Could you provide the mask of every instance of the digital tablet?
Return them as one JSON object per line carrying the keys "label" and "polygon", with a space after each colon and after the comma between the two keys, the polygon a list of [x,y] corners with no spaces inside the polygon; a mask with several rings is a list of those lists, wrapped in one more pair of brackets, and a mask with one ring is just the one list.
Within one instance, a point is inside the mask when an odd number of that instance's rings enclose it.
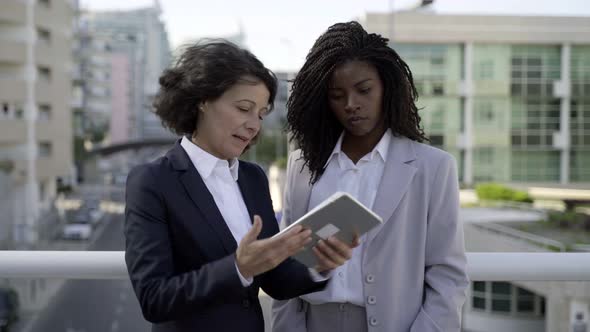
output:
{"label": "digital tablet", "polygon": [[346,192],[337,192],[321,203],[296,221],[274,236],[279,236],[297,225],[301,225],[303,228],[312,230],[312,241],[305,246],[305,249],[296,254],[292,257],[311,268],[317,266],[317,259],[312,249],[320,239],[326,239],[331,236],[335,236],[340,240],[346,243],[351,243],[354,239],[355,235],[361,236],[382,223],[382,219],[376,214]]}

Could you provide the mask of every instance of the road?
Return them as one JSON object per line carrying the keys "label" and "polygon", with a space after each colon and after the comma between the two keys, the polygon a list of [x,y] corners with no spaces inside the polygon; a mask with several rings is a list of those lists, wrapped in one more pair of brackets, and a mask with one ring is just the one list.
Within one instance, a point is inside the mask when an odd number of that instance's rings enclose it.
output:
{"label": "road", "polygon": [[[30,331],[35,332],[116,332],[121,331],[129,332],[150,330],[150,324],[144,320],[141,314],[138,303],[128,280],[70,280],[65,282],[61,290],[55,295],[46,308],[38,316]],[[88,250],[124,250],[123,227],[123,216],[118,214],[104,216],[104,230]]]}

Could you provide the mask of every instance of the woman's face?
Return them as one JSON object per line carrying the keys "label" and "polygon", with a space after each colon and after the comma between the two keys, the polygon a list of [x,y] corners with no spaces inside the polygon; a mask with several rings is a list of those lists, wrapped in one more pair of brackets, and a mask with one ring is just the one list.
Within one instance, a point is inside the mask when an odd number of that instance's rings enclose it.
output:
{"label": "woman's face", "polygon": [[245,77],[246,82],[240,81],[224,92],[218,99],[206,102],[199,109],[199,120],[193,140],[204,150],[221,159],[227,160],[239,157],[244,150],[260,131],[262,118],[269,110],[269,100],[270,94],[265,84],[253,77]]}
{"label": "woman's face", "polygon": [[353,60],[344,63],[338,66],[332,73],[328,88],[328,97],[331,110],[348,134],[359,137],[363,137],[369,135],[381,135],[384,130],[384,123],[382,107],[383,89],[383,84],[376,68],[371,64],[363,61]]}

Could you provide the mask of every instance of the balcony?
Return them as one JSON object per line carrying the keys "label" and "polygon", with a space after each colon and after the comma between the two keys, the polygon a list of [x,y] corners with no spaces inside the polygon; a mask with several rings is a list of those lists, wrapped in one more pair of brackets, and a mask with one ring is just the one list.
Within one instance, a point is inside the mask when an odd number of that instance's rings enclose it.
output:
{"label": "balcony", "polygon": [[20,101],[26,100],[26,82],[23,80],[18,80],[14,78],[8,79],[0,78],[0,99],[5,100],[22,100]]}
{"label": "balcony", "polygon": [[0,63],[19,64],[23,63],[26,58],[26,50],[27,46],[24,41],[2,40],[0,42],[1,47],[0,56]]}
{"label": "balcony", "polygon": [[13,0],[2,0],[2,10],[0,10],[0,22],[21,23],[26,22],[26,5],[25,1]]}
{"label": "balcony", "polygon": [[26,124],[24,120],[20,119],[4,119],[0,121],[0,144],[10,144],[21,143],[26,141]]}
{"label": "balcony", "polygon": [[36,25],[45,26],[51,26],[55,25],[55,17],[54,19],[55,14],[57,14],[55,10],[52,6],[49,6],[42,4],[35,6],[35,23]]}
{"label": "balcony", "polygon": [[37,102],[42,103],[50,103],[53,99],[53,88],[50,81],[45,79],[40,79],[36,82],[35,91]]}
{"label": "balcony", "polygon": [[54,58],[53,54],[53,50],[50,44],[46,41],[39,41],[35,46],[35,57],[37,65],[46,66],[50,66],[53,64]]}

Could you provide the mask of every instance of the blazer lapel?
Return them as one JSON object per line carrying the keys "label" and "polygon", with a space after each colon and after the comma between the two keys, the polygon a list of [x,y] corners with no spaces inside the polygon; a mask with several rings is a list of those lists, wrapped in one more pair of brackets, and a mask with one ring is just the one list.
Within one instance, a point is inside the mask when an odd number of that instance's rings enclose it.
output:
{"label": "blazer lapel", "polygon": [[[253,222],[254,215],[258,215],[262,218],[264,218],[263,213],[266,202],[261,202],[261,197],[264,197],[260,190],[268,190],[267,188],[263,188],[266,184],[261,177],[252,175],[249,171],[248,173],[246,167],[248,167],[251,172],[255,166],[248,165],[244,162],[240,162],[239,174],[237,183],[248,211],[249,217],[249,222]],[[271,222],[274,223],[277,221],[273,218],[272,220],[267,220],[263,219],[263,226],[259,235],[259,239],[271,237],[273,235],[273,228],[269,226]]]}
{"label": "blazer lapel", "polygon": [[178,141],[172,150],[167,154],[176,170],[185,170],[180,175],[180,180],[192,201],[202,213],[205,220],[215,232],[221,241],[227,253],[231,253],[235,252],[237,248],[237,244],[222,216],[212,196],[200,175],[190,160],[190,159]]}
{"label": "blazer lapel", "polygon": [[252,190],[253,184],[252,186],[251,180],[246,177],[242,170],[241,165],[239,171],[238,179],[237,183],[243,198],[249,214],[250,219],[251,223],[255,214],[257,214],[257,210],[254,206],[255,202]]}
{"label": "blazer lapel", "polygon": [[383,219],[383,224],[370,231],[367,236],[367,243],[374,239],[383,227],[384,224],[388,222],[410,185],[417,169],[410,162],[416,159],[416,155],[412,145],[412,141],[404,137],[393,137],[389,147],[387,159],[381,180],[373,206],[373,211]]}

